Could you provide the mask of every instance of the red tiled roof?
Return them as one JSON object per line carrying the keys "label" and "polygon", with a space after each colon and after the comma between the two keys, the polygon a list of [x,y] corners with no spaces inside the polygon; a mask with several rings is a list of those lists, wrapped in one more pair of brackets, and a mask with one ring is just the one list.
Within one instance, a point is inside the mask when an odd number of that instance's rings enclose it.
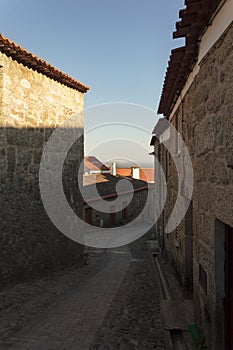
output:
{"label": "red tiled roof", "polygon": [[116,168],[116,174],[120,176],[127,177],[131,176],[131,168]]}
{"label": "red tiled roof", "polygon": [[177,100],[178,97],[181,91],[184,86],[188,76],[192,69],[197,59],[199,47],[199,39],[204,30],[208,25],[214,13],[222,1],[220,0],[185,0],[186,9],[180,10],[179,15],[181,19],[180,21],[176,23],[176,30],[173,34],[173,38],[178,38],[185,37],[185,46],[173,50],[172,49],[164,82],[162,93],[158,110],[158,113],[168,116]]}
{"label": "red tiled roof", "polygon": [[43,74],[52,79],[71,88],[79,91],[85,93],[89,90],[89,87],[76,80],[54,67],[49,64],[45,61],[41,59],[7,38],[6,38],[0,34],[0,51],[6,55],[19,63],[21,63],[25,66],[33,70]]}
{"label": "red tiled roof", "polygon": [[91,156],[85,156],[84,159],[84,172],[88,171],[89,170],[97,170],[110,171],[110,168],[109,168],[96,158],[97,157]]}
{"label": "red tiled roof", "polygon": [[154,168],[140,168],[140,180],[142,180],[148,182],[153,182],[154,180]]}
{"label": "red tiled roof", "polygon": [[[154,169],[152,168],[139,168],[139,176],[141,181],[152,182],[154,181]],[[130,177],[132,176],[132,172],[131,168],[116,168],[116,174],[119,176],[126,177]]]}

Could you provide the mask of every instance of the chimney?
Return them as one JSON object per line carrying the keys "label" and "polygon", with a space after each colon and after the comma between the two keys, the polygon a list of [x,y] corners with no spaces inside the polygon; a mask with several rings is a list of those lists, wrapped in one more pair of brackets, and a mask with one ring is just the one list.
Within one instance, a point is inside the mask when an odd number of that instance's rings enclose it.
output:
{"label": "chimney", "polygon": [[114,163],[116,162],[112,163],[112,175],[115,176],[116,176],[116,163]]}
{"label": "chimney", "polygon": [[135,167],[131,167],[131,177],[135,179],[140,179],[140,171],[139,167],[133,166]]}

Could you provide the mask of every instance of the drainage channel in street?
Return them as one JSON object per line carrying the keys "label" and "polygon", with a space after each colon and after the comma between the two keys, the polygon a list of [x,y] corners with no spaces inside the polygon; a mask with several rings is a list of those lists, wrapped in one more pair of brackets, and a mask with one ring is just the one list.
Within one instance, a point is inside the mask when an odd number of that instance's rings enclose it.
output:
{"label": "drainage channel in street", "polygon": [[[166,311],[169,310],[169,305],[171,304],[172,306],[176,302],[172,296],[168,283],[161,268],[158,257],[159,253],[160,255],[160,250],[157,246],[157,252],[152,245],[153,244],[150,240],[151,249],[153,253],[152,254],[152,258],[154,265],[154,266],[157,271],[161,285],[163,299],[161,302],[161,306],[163,303],[163,308],[165,308],[165,312],[163,309],[162,315],[163,313],[163,318],[165,318],[169,316],[169,312],[167,313]],[[187,347],[184,340],[182,329],[177,328],[179,327],[172,328],[172,326],[169,326],[169,322],[168,320],[168,325],[166,325],[166,320],[164,320],[164,324],[166,341],[166,349],[169,350],[187,350]],[[170,323],[174,323],[171,320]]]}

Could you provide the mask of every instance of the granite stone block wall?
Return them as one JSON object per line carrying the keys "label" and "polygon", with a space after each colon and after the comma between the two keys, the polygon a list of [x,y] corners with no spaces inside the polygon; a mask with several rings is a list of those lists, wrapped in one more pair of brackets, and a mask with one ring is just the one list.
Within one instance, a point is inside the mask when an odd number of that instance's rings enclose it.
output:
{"label": "granite stone block wall", "polygon": [[[216,305],[216,269],[225,262],[216,261],[216,221],[233,227],[233,113],[233,71],[232,67],[233,55],[233,25],[230,25],[226,31],[200,62],[200,70],[186,94],[171,121],[173,125],[177,127],[189,150],[191,156],[194,172],[194,184],[192,210],[175,231],[165,237],[165,249],[180,282],[184,289],[188,288],[186,277],[190,282],[193,278],[193,297],[195,309],[195,317],[198,324],[205,336],[208,349],[217,350],[217,337],[220,332],[216,327],[217,322]],[[175,166],[167,154],[163,159],[164,168],[167,167],[168,187],[167,203],[165,210],[165,218],[169,218],[172,209],[177,195],[177,185],[178,181]],[[187,264],[192,265],[187,271]],[[187,255],[188,251],[190,255],[189,260]],[[190,237],[187,242],[188,233]]]}
{"label": "granite stone block wall", "polygon": [[[51,222],[45,211],[41,200],[39,186],[39,168],[44,145],[54,129],[62,124],[67,118],[75,113],[80,113],[76,127],[83,129],[84,94],[76,90],[61,84],[11,59],[4,54],[0,53],[0,226],[0,285],[26,279],[50,272],[70,265],[82,263],[84,247],[66,238]],[[67,158],[63,182],[68,200],[72,198],[71,203],[77,212],[82,212],[80,195],[77,183],[77,170],[83,158],[83,139],[79,139],[74,145]]]}

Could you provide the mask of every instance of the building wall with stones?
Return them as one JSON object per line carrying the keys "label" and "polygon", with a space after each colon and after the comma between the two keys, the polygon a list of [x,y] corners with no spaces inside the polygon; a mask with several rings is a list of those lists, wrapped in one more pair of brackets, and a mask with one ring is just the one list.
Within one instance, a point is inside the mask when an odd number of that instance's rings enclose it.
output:
{"label": "building wall with stones", "polygon": [[[196,304],[196,317],[206,336],[209,347],[213,349],[216,348],[216,340],[213,334],[217,335],[220,330],[215,328],[216,314],[216,269],[220,263],[215,255],[216,219],[233,228],[233,170],[229,167],[233,162],[233,71],[232,67],[233,55],[233,25],[231,25],[224,34],[202,60],[199,73],[194,82],[187,97],[185,106],[186,116],[185,141],[188,145],[192,158],[195,174],[193,200],[194,264],[194,300]],[[200,268],[204,269],[207,275],[207,291],[205,292],[200,283]]]}
{"label": "building wall with stones", "polygon": [[[4,284],[37,276],[74,264],[82,264],[83,246],[70,240],[57,230],[50,220],[44,209],[39,190],[39,168],[44,145],[55,128],[61,125],[67,118],[75,113],[80,112],[75,126],[83,130],[84,93],[59,82],[7,56],[0,52],[0,148],[0,221],[1,225],[0,234],[0,283]],[[81,211],[81,202],[77,180],[77,170],[83,159],[83,137],[75,143],[66,160],[65,171],[63,178],[63,183],[68,201],[77,212]],[[21,54],[25,54],[24,48]]]}
{"label": "building wall with stones", "polygon": [[[222,289],[224,282],[224,256],[218,255],[217,251],[219,250],[217,229],[219,223],[233,227],[233,169],[233,71],[232,67],[233,57],[233,25],[231,24],[223,34],[205,55],[199,64],[199,71],[172,116],[168,116],[172,124],[180,133],[190,153],[194,172],[193,198],[186,216],[176,230],[169,234],[165,234],[165,251],[184,290],[193,291],[193,296],[196,322],[205,336],[208,350],[223,349],[223,302],[224,294],[219,297],[218,274],[222,275]],[[178,180],[174,162],[170,154],[166,152],[162,160],[167,177],[167,203],[165,209],[165,217],[167,221],[175,204]]]}
{"label": "building wall with stones", "polygon": [[[144,207],[146,203],[148,196],[148,190],[144,189],[135,193],[130,203],[125,208],[120,211],[116,211],[112,214],[104,212],[99,211],[91,207],[92,202],[88,203],[90,205],[84,204],[84,217],[88,223],[87,216],[87,209],[91,210],[90,215],[91,213],[91,224],[98,227],[100,226],[105,227],[109,227],[120,226],[128,223],[138,218]],[[143,214],[137,222],[143,222],[147,220],[151,219],[149,208],[145,215]],[[123,195],[118,195],[122,202],[122,208],[124,203],[130,200],[129,196],[127,194]],[[111,201],[109,204],[111,208]]]}
{"label": "building wall with stones", "polygon": [[[137,222],[141,222],[153,220],[153,216],[150,210],[155,207],[152,202],[154,192],[151,184],[144,181],[130,178],[128,180],[134,188],[134,192],[125,192],[116,194],[116,186],[119,181],[127,179],[124,177],[107,174],[99,174],[95,175],[84,175],[84,193],[86,190],[86,200],[83,206],[83,216],[86,222],[95,226],[109,227],[120,226],[137,219]],[[95,204],[100,205],[101,201],[108,201],[111,209],[112,213],[101,211],[97,209]],[[95,186],[99,195],[99,199],[93,196],[94,191],[92,190]],[[146,205],[145,213],[141,213],[144,209]],[[119,203],[113,203],[117,199]],[[106,179],[108,180],[107,185],[106,184]]]}

